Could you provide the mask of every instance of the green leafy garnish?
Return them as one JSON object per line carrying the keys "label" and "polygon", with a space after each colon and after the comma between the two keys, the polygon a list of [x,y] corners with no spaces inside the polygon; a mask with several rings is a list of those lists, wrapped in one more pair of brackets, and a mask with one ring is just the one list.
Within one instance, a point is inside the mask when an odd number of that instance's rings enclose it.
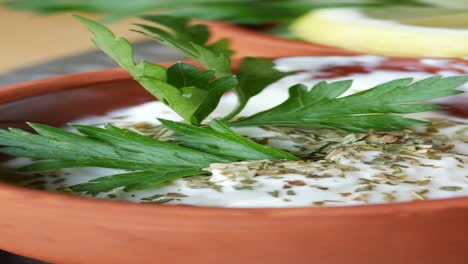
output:
{"label": "green leafy garnish", "polygon": [[103,25],[91,20],[77,16],[89,29],[95,36],[93,40],[97,47],[105,52],[132,75],[144,88],[171,108],[191,124],[198,125],[216,108],[223,94],[233,88],[238,97],[239,103],[230,115],[226,116],[223,120],[228,120],[236,116],[246,105],[250,98],[258,94],[270,84],[290,74],[276,70],[271,59],[259,58],[246,58],[241,63],[236,76],[231,73],[231,51],[226,40],[221,40],[212,44],[207,44],[209,33],[205,25],[192,25],[188,19],[154,15],[142,17],[155,24],[153,26],[138,24],[147,31],[137,31],[159,41],[163,44],[173,47],[199,63],[208,70],[203,72],[191,65],[184,63],[178,63],[166,69],[162,66],[143,61],[135,65],[133,58],[133,49],[129,42],[122,38],[116,39],[113,33]]}
{"label": "green leafy garnish", "polygon": [[274,160],[282,159],[293,160],[298,160],[298,158],[287,152],[262,145],[242,136],[235,132],[222,122],[218,120],[212,120],[209,124],[211,129],[194,126],[167,120],[160,119],[161,123],[172,131],[176,132],[175,139],[181,142],[181,145],[192,149],[196,149],[205,152],[229,158],[240,158],[243,160],[261,160],[265,159]]}
{"label": "green leafy garnish", "polygon": [[140,24],[135,24],[145,30],[143,31],[134,30],[169,46],[175,48],[182,53],[186,55],[190,58],[200,63],[205,69],[214,71],[217,77],[225,77],[232,76],[230,69],[231,65],[231,61],[229,57],[233,53],[228,47],[229,43],[226,39],[222,39],[217,42],[210,45],[207,43],[209,36],[207,27],[203,25],[189,25],[190,19],[157,15],[151,16],[143,16],[142,18],[155,24],[155,26]]}
{"label": "green leafy garnish", "polygon": [[167,104],[182,117],[192,124],[199,125],[217,106],[222,96],[226,92],[237,84],[237,79],[233,76],[221,78],[211,81],[214,74],[213,70],[202,72],[194,66],[184,63],[178,63],[168,68],[167,74],[167,84],[153,80],[150,81],[156,84],[161,89],[168,91],[175,87],[181,92],[174,95],[171,100]]}
{"label": "green leafy garnish", "polygon": [[[93,194],[99,192],[111,190],[118,187],[125,187],[125,190],[137,190],[155,187],[165,182],[186,176],[197,175],[207,173],[202,170],[212,163],[225,163],[244,160],[248,157],[254,160],[259,159],[269,159],[273,160],[286,159],[297,160],[295,156],[280,150],[258,144],[241,136],[228,128],[220,121],[212,121],[211,125],[214,130],[168,121],[164,121],[167,127],[186,136],[189,129],[196,129],[203,132],[192,137],[180,138],[186,147],[170,142],[161,141],[144,136],[132,131],[108,125],[104,128],[78,125],[74,126],[82,135],[77,134],[64,130],[44,125],[31,123],[30,125],[38,134],[32,134],[18,129],[0,130],[0,145],[5,147],[0,148],[0,152],[8,155],[34,158],[41,160],[21,168],[22,171],[41,171],[80,167],[98,167],[128,170],[132,172],[98,178],[90,182],[73,187],[76,191],[83,191]],[[223,147],[214,152],[202,147],[193,145],[194,141],[214,144],[213,139],[221,143]],[[236,154],[233,149],[242,150]]]}
{"label": "green leafy garnish", "polygon": [[164,183],[172,181],[185,176],[192,176],[204,173],[201,171],[176,171],[141,171],[118,174],[96,178],[85,183],[75,185],[70,187],[73,191],[92,195],[96,195],[103,192],[107,192],[117,188],[123,187],[123,191],[130,191],[143,190],[157,187]]}
{"label": "green leafy garnish", "polygon": [[300,84],[293,86],[289,89],[289,98],[279,105],[249,117],[230,123],[233,126],[262,126],[266,125],[281,126],[322,126],[357,132],[365,132],[370,129],[387,130],[396,130],[415,125],[427,124],[427,122],[411,118],[402,117],[396,114],[406,114],[441,109],[438,105],[420,103],[426,100],[455,95],[464,92],[455,89],[468,81],[468,76],[464,76],[443,78],[436,76],[412,83],[412,78],[400,79],[388,82],[358,93],[343,97],[339,97],[350,88],[352,81],[342,81],[330,83],[322,82],[315,85],[311,90],[304,85]]}
{"label": "green leafy garnish", "polygon": [[246,105],[251,98],[261,92],[269,85],[290,74],[289,72],[282,72],[274,68],[275,64],[271,59],[261,58],[256,58],[248,57],[242,61],[236,73],[237,78],[239,83],[234,89],[238,98],[238,104],[234,110],[226,117],[223,119],[228,120],[236,116]]}
{"label": "green leafy garnish", "polygon": [[[179,63],[166,70],[164,67],[144,61],[136,64],[133,58],[133,49],[130,43],[124,38],[116,38],[112,32],[104,26],[96,22],[80,16],[76,16],[79,20],[83,22],[94,35],[93,42],[102,50],[112,58],[122,67],[128,71],[144,88],[171,108],[187,121],[196,125],[200,124],[217,106],[222,95],[237,84],[237,79],[230,74],[212,81],[210,80],[216,73],[216,69],[211,70],[204,72],[199,71],[196,67],[183,63]],[[172,25],[183,30],[190,31],[185,35],[196,34],[198,32],[205,32],[198,27],[194,28],[183,26],[181,21],[170,23],[166,21],[164,25]],[[180,37],[180,40],[176,38],[172,40],[176,43],[187,43],[185,37]],[[229,68],[230,60],[225,55],[221,54],[222,60],[227,60],[227,64],[223,66]],[[209,51],[200,46],[200,50],[204,49],[204,54]],[[207,58],[207,64],[212,63]],[[214,63],[218,63],[216,58]]]}
{"label": "green leafy garnish", "polygon": [[31,123],[30,125],[38,134],[32,134],[18,129],[0,130],[0,145],[5,146],[0,152],[10,155],[35,158],[43,160],[27,166],[21,169],[28,171],[53,170],[62,168],[81,167],[85,166],[135,170],[149,170],[153,171],[170,170],[174,168],[191,169],[199,168],[213,162],[228,162],[233,160],[185,148],[172,143],[155,140],[132,131],[108,125],[105,129],[91,126],[75,126],[84,136],[60,129],[44,125]]}
{"label": "green leafy garnish", "polygon": [[[122,67],[130,73],[137,81],[144,80],[144,78],[151,78],[163,81],[167,79],[165,68],[159,65],[147,62],[143,60],[137,64],[135,62],[133,56],[133,47],[126,38],[116,38],[112,31],[100,24],[94,21],[78,15],[73,15],[79,20],[93,33],[94,37],[92,40],[94,44],[108,55]],[[159,90],[155,88],[154,90]]]}

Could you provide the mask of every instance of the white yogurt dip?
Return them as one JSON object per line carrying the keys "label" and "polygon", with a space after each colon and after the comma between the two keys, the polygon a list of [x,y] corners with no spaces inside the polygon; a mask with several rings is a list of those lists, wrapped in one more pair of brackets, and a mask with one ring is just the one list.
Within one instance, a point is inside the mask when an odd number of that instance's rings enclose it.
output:
{"label": "white yogurt dip", "polygon": [[[287,150],[303,158],[302,162],[266,161],[241,162],[229,164],[213,164],[207,169],[209,175],[182,178],[155,189],[128,192],[118,189],[96,196],[105,199],[141,202],[228,207],[287,207],[310,206],[337,206],[447,198],[468,195],[468,119],[455,117],[433,112],[410,116],[432,120],[434,125],[397,132],[374,132],[367,134],[355,134],[341,131],[314,128],[302,129],[278,128],[235,128],[242,134],[262,143]],[[364,90],[384,82],[398,78],[413,77],[417,80],[434,75],[433,73],[400,71],[385,69],[373,70],[386,58],[374,56],[359,56],[355,57],[307,57],[276,59],[278,69],[299,72],[274,83],[259,95],[253,98],[241,115],[245,116],[267,109],[287,99],[287,90],[292,84],[301,83],[311,86],[323,79],[324,71],[332,66],[358,65],[369,72],[356,73],[341,77],[326,78],[327,81],[350,79],[355,80],[352,87],[345,95]],[[95,116],[71,122],[75,124],[101,125],[105,123],[112,123],[121,127],[129,127],[145,134],[153,135],[161,132],[156,117],[166,119],[181,120],[174,112],[160,102],[153,102],[111,112],[104,116]],[[123,170],[92,168],[75,168],[37,174],[23,184],[43,188],[49,191],[70,191],[65,187],[85,182],[98,177],[121,173]],[[236,104],[234,95],[230,94],[223,97],[219,107],[211,117],[226,115]],[[460,75],[457,69],[468,72],[467,64],[459,64],[453,70],[437,72],[442,76]],[[28,158],[17,158],[8,162],[8,167],[13,168],[30,163]],[[449,60],[421,60],[422,64],[429,66],[445,66]]]}

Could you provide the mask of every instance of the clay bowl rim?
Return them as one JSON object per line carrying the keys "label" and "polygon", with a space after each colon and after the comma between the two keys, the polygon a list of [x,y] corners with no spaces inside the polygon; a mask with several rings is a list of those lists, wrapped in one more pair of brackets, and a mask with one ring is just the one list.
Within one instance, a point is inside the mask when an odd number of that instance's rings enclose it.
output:
{"label": "clay bowl rim", "polygon": [[[221,216],[237,215],[240,213],[250,215],[269,217],[284,214],[298,216],[333,216],[386,214],[390,212],[401,211],[412,212],[431,211],[452,208],[468,208],[468,197],[460,197],[417,201],[362,205],[340,206],[271,208],[267,207],[251,208],[232,208],[201,206],[148,204],[123,201],[114,201],[36,190],[5,183],[0,183],[0,199],[7,202],[11,199],[23,199],[27,201],[30,197],[60,204],[67,203],[69,207],[78,206],[90,206],[111,209],[140,209],[158,211],[162,213],[177,213],[182,211],[187,216],[197,216],[208,213],[215,213]],[[127,72],[120,68],[114,68],[105,70],[62,75],[48,78],[24,82],[7,86],[0,88],[0,104],[54,92],[72,90],[88,85],[101,83],[132,80],[132,78]],[[238,65],[239,59],[232,64],[234,69]],[[159,63],[167,66],[176,62]]]}
{"label": "clay bowl rim", "polygon": [[341,48],[340,47],[330,46],[314,43],[299,39],[291,39],[277,36],[254,30],[227,22],[221,21],[198,21],[208,26],[211,31],[211,35],[210,39],[215,40],[223,38],[230,39],[232,48],[235,52],[234,57],[239,58],[255,55],[274,58],[288,56],[306,56],[315,54],[325,56],[347,56],[370,55],[358,51]]}

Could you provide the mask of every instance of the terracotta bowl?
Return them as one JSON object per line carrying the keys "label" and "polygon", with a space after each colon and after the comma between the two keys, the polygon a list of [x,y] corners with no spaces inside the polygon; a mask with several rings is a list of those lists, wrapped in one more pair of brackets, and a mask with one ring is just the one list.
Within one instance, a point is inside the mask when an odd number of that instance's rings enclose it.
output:
{"label": "terracotta bowl", "polygon": [[[0,249],[54,263],[214,263],[267,263],[271,264],[300,263],[340,264],[345,263],[466,263],[468,256],[468,198],[462,198],[382,205],[277,209],[235,209],[143,204],[97,200],[33,190],[0,183]],[[120,69],[63,76],[15,85],[0,89],[0,127],[24,127],[24,121],[40,122],[58,126],[87,115],[103,114],[113,109],[139,104],[154,99]],[[406,64],[410,61],[394,60],[395,63]]]}

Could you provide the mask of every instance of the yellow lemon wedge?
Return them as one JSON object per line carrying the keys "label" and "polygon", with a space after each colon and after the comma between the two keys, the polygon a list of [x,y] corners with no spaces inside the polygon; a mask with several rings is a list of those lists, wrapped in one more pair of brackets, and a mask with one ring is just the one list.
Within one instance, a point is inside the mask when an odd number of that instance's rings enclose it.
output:
{"label": "yellow lemon wedge", "polygon": [[293,22],[290,29],[292,34],[304,40],[321,44],[334,46],[366,53],[394,56],[427,57],[468,57],[468,10],[440,8],[408,8],[394,7],[390,8],[371,9],[345,8],[323,9],[316,11],[312,11]]}

